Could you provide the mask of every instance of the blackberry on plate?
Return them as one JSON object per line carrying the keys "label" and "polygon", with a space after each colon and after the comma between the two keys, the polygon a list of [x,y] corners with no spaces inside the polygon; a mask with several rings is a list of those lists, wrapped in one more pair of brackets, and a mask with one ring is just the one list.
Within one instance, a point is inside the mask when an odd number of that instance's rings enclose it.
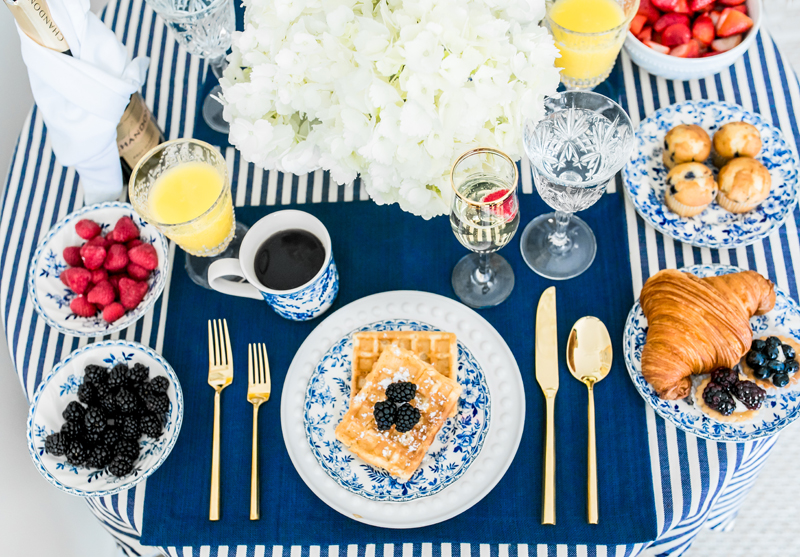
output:
{"label": "blackberry on plate", "polygon": [[98,384],[107,382],[108,376],[108,370],[104,367],[97,365],[91,364],[86,366],[84,372],[84,381],[93,383]]}
{"label": "blackberry on plate", "polygon": [[117,443],[114,449],[114,456],[122,456],[130,460],[134,460],[138,457],[140,450],[138,442],[124,439]]}
{"label": "blackberry on plate", "polygon": [[118,419],[121,436],[122,434],[123,439],[134,440],[138,440],[141,434],[138,420],[131,416],[124,416]]}
{"label": "blackberry on plate", "polygon": [[721,386],[726,389],[730,389],[739,379],[737,372],[729,368],[722,367],[715,370],[711,373],[711,382]]}
{"label": "blackberry on plate", "polygon": [[420,411],[412,405],[405,403],[400,406],[397,410],[395,423],[395,427],[397,431],[402,433],[410,431],[418,422],[421,416]]}
{"label": "blackberry on plate", "polygon": [[777,373],[772,376],[772,380],[773,384],[777,387],[784,387],[788,384],[790,380],[788,374],[781,372],[782,373]]}
{"label": "blackberry on plate", "polygon": [[746,363],[752,368],[759,366],[763,366],[767,361],[765,355],[759,352],[754,351],[750,351],[746,357]]}
{"label": "blackberry on plate", "polygon": [[389,385],[386,389],[386,397],[391,401],[397,403],[405,403],[410,401],[415,397],[417,386],[410,382],[397,382]]}
{"label": "blackberry on plate", "polygon": [[731,388],[731,393],[747,407],[748,409],[753,410],[760,408],[766,395],[766,391],[751,381],[739,381]]}
{"label": "blackberry on plate", "polygon": [[96,407],[90,407],[86,412],[84,423],[87,432],[102,432],[107,425],[107,421],[108,419],[104,411],[100,408],[95,406]]}
{"label": "blackberry on plate", "polygon": [[149,383],[150,389],[154,392],[166,393],[169,387],[170,381],[164,376],[155,376]]}
{"label": "blackberry on plate", "polygon": [[104,437],[104,432],[94,431],[85,431],[83,437],[84,445],[88,448],[97,445],[101,444]]}
{"label": "blackberry on plate", "polygon": [[96,446],[89,452],[89,456],[86,460],[86,465],[93,468],[102,469],[110,462],[112,455],[108,448],[104,445],[101,444]]}
{"label": "blackberry on plate", "polygon": [[797,372],[800,367],[800,362],[793,360],[788,360],[785,362],[784,373],[793,374]]}
{"label": "blackberry on plate", "polygon": [[97,405],[104,411],[105,411],[107,415],[112,416],[117,413],[118,409],[115,396],[109,392],[109,393],[97,401]]}
{"label": "blackberry on plate", "polygon": [[123,477],[130,473],[133,469],[133,461],[128,459],[120,455],[116,455],[107,466],[108,472],[112,475],[118,477]]}
{"label": "blackberry on plate", "polygon": [[374,417],[378,431],[384,431],[390,429],[395,422],[396,412],[396,404],[390,401],[379,401],[374,406]]}
{"label": "blackberry on plate", "polygon": [[757,367],[753,369],[753,374],[756,378],[760,379],[765,380],[769,378],[771,374],[769,368],[761,366],[762,367]]}
{"label": "blackberry on plate", "polygon": [[90,382],[83,382],[78,388],[77,392],[78,400],[83,403],[88,405],[93,403],[96,398],[97,392],[95,384]]}
{"label": "blackberry on plate", "polygon": [[115,398],[115,401],[120,413],[125,414],[134,414],[138,408],[138,401],[136,396],[125,388],[121,388]]}
{"label": "blackberry on plate", "polygon": [[65,422],[62,426],[60,431],[63,436],[67,442],[78,439],[82,437],[84,432],[83,423],[73,422]]}
{"label": "blackberry on plate", "polygon": [[150,382],[145,382],[134,386],[133,389],[142,401],[142,405],[145,398],[151,394],[156,393],[153,390]]}
{"label": "blackberry on plate", "polygon": [[79,422],[83,421],[86,411],[85,407],[76,401],[70,402],[62,413],[62,417],[68,422]]}
{"label": "blackberry on plate", "polygon": [[133,384],[137,384],[144,383],[148,379],[149,373],[149,367],[145,366],[140,363],[135,363],[131,369],[130,367],[130,376]]}
{"label": "blackberry on plate", "polygon": [[706,386],[703,392],[703,399],[710,408],[719,412],[724,416],[728,416],[732,414],[735,408],[735,402],[732,396],[723,387],[710,381]]}
{"label": "blackberry on plate", "polygon": [[144,399],[146,408],[151,412],[163,415],[169,413],[169,403],[170,405],[169,397],[163,393],[156,393],[148,395]]}
{"label": "blackberry on plate", "polygon": [[756,339],[754,341],[753,339],[751,346],[751,350],[758,352],[763,352],[766,348],[766,343],[764,340]]}
{"label": "blackberry on plate", "polygon": [[54,456],[63,456],[68,451],[68,445],[64,436],[60,433],[54,433],[47,436],[45,440],[45,452]]}
{"label": "blackberry on plate", "polygon": [[793,359],[796,357],[796,353],[795,348],[788,344],[783,344],[782,347],[783,353],[786,359],[789,360]]}
{"label": "blackberry on plate", "polygon": [[129,369],[127,365],[120,363],[118,363],[111,369],[107,383],[112,388],[118,388],[123,386],[128,383],[129,377]]}
{"label": "blackberry on plate", "polygon": [[785,363],[775,360],[767,362],[766,366],[770,371],[771,374],[780,373],[784,371],[785,367]]}
{"label": "blackberry on plate", "polygon": [[82,441],[78,440],[73,440],[70,444],[66,454],[67,462],[75,466],[79,466],[83,465],[88,457],[88,450]]}
{"label": "blackberry on plate", "polygon": [[111,449],[115,449],[116,445],[122,438],[120,431],[116,426],[108,426],[104,431],[102,436],[104,445]]}
{"label": "blackberry on plate", "polygon": [[161,418],[154,414],[146,414],[140,418],[140,428],[143,433],[155,439],[161,436],[163,432],[163,422]]}

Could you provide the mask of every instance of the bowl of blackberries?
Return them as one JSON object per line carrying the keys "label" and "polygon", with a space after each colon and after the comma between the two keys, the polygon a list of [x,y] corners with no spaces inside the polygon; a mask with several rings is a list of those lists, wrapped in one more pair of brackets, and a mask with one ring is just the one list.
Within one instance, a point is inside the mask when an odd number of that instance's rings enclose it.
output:
{"label": "bowl of blackberries", "polygon": [[171,452],[180,431],[183,415],[183,397],[179,382],[171,366],[157,353],[141,344],[122,340],[91,344],[77,350],[56,365],[48,377],[43,380],[33,397],[28,418],[28,440],[29,452],[38,470],[51,484],[71,494],[81,496],[106,496],[131,488],[157,470]]}

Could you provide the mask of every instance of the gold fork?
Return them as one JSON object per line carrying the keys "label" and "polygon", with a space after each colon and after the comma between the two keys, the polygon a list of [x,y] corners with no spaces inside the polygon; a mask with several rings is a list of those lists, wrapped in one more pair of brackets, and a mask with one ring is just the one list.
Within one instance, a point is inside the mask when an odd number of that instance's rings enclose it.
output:
{"label": "gold fork", "polygon": [[271,392],[271,383],[268,360],[265,345],[261,344],[249,344],[248,349],[248,358],[249,380],[247,398],[253,405],[253,428],[252,451],[250,520],[258,520],[260,516],[258,472],[258,410],[260,405],[268,400]]}
{"label": "gold fork", "polygon": [[226,320],[208,320],[209,350],[209,370],[208,383],[215,389],[212,455],[211,485],[209,519],[213,521],[219,520],[220,512],[219,494],[220,488],[220,392],[233,382],[233,364],[229,334]]}

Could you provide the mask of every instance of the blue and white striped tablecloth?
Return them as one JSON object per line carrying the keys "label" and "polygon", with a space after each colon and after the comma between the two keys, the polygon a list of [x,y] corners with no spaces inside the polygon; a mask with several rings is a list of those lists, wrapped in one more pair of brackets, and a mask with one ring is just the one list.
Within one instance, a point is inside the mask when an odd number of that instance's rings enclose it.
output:
{"label": "blue and white striped tablecloth", "polygon": [[[459,540],[435,540],[423,544],[309,547],[256,546],[161,548],[171,556],[372,557],[529,557],[634,556],[650,545],[656,553],[679,555],[686,550],[701,527],[728,530],[777,438],[742,444],[706,442],[676,429],[646,409],[659,535],[653,543],[628,546],[579,546],[530,544],[522,545],[459,544]],[[93,339],[79,339],[55,333],[37,316],[27,296],[26,274],[32,253],[52,225],[83,204],[76,171],[57,164],[39,112],[34,107],[22,130],[10,168],[0,218],[0,302],[11,354],[26,397],[31,397],[42,378],[56,362]],[[798,113],[800,90],[797,78],[764,29],[748,52],[727,71],[707,79],[675,82],[652,76],[621,55],[627,110],[635,124],[660,107],[684,100],[706,98],[738,103],[779,127],[796,154],[800,135]],[[206,71],[205,63],[179,48],[161,21],[142,0],[111,0],[103,19],[134,56],[152,56],[144,95],[169,139],[192,136],[197,93]],[[625,205],[634,294],[637,298],[643,282],[657,270],[701,263],[728,263],[757,270],[798,300],[798,283],[795,268],[800,272],[800,242],[797,229],[799,214],[797,207],[783,228],[750,247],[727,250],[696,249],[665,237],[643,222],[628,201]],[[233,195],[237,206],[351,201],[368,199],[357,183],[341,187],[331,186],[322,172],[296,177],[263,171],[244,161],[232,147],[225,151],[233,180]],[[146,481],[119,495],[87,500],[91,509],[130,556],[154,552],[138,543],[146,485]],[[170,284],[152,310],[133,327],[108,337],[139,341],[161,351]],[[530,171],[523,160],[522,192],[533,193]]]}

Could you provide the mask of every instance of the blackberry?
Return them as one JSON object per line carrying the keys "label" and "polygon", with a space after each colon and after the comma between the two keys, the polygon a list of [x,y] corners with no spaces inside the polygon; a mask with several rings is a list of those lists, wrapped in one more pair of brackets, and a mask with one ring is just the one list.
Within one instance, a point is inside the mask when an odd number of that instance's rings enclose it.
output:
{"label": "blackberry", "polygon": [[97,384],[106,383],[108,379],[108,370],[104,367],[92,364],[85,367],[84,374],[84,381],[93,383]]}
{"label": "blackberry", "polygon": [[68,422],[82,422],[84,418],[86,410],[85,407],[76,401],[70,402],[62,413],[62,417]]}
{"label": "blackberry", "polygon": [[116,404],[120,413],[127,415],[136,413],[138,406],[138,401],[136,396],[125,388],[121,388],[115,398]]}
{"label": "blackberry", "polygon": [[722,387],[727,390],[731,389],[738,380],[738,373],[735,371],[729,368],[722,367],[715,370],[711,373],[711,382],[721,386]]}
{"label": "blackberry", "polygon": [[374,417],[376,422],[376,426],[379,431],[384,431],[390,429],[395,422],[396,412],[396,404],[390,401],[379,401],[374,406]]}
{"label": "blackberry", "polygon": [[64,436],[60,433],[54,433],[47,436],[45,440],[45,452],[54,456],[63,456],[68,451],[68,445]]}
{"label": "blackberry", "polygon": [[95,431],[85,431],[85,432],[82,438],[84,442],[84,445],[88,448],[93,447],[97,445],[103,444],[102,442],[104,437],[103,432]]}
{"label": "blackberry", "polygon": [[103,442],[105,446],[112,450],[116,447],[117,443],[122,439],[122,436],[119,429],[115,426],[108,426],[103,433]]}
{"label": "blackberry", "polygon": [[151,394],[154,394],[155,392],[152,387],[150,382],[146,382],[141,384],[135,385],[133,388],[134,391],[139,397],[142,401],[142,405],[144,400],[144,399]]}
{"label": "blackberry", "polygon": [[785,358],[788,360],[794,359],[796,357],[796,353],[795,348],[788,344],[783,344],[782,346],[782,350]]}
{"label": "blackberry", "polygon": [[169,380],[164,376],[155,376],[149,383],[149,387],[152,392],[159,393],[166,393],[169,387]]}
{"label": "blackberry", "polygon": [[129,382],[129,370],[128,366],[122,363],[118,363],[111,369],[107,383],[112,388],[118,388],[123,386]]}
{"label": "blackberry", "polygon": [[420,411],[412,405],[405,403],[400,406],[397,410],[396,416],[395,427],[397,431],[402,433],[410,431],[418,422],[421,416]]}
{"label": "blackberry", "polygon": [[70,444],[66,454],[67,462],[75,466],[82,466],[88,457],[88,450],[82,441],[78,440],[73,440]]}
{"label": "blackberry", "polygon": [[410,382],[397,382],[389,385],[386,389],[386,396],[388,400],[397,403],[404,403],[408,402],[414,398],[417,389],[416,385]]}
{"label": "blackberry", "polygon": [[77,394],[79,401],[87,405],[91,404],[95,401],[97,393],[95,383],[85,382],[78,387]]}
{"label": "blackberry", "polygon": [[169,412],[169,403],[170,405],[169,397],[163,393],[153,393],[144,398],[146,408],[150,411],[163,416]]}
{"label": "blackberry", "polygon": [[128,459],[120,455],[116,455],[107,466],[108,472],[112,475],[118,477],[123,477],[130,473],[133,469],[133,461]]}
{"label": "blackberry", "polygon": [[106,446],[101,444],[96,446],[89,452],[89,456],[86,460],[86,465],[93,468],[102,469],[110,462],[112,456],[109,450]]}
{"label": "blackberry", "polygon": [[712,382],[708,383],[703,392],[703,399],[710,408],[719,412],[724,416],[728,416],[732,414],[735,408],[735,402],[732,396],[723,387]]}
{"label": "blackberry", "polygon": [[767,361],[766,357],[762,353],[754,351],[750,351],[746,357],[746,363],[752,368],[759,366],[763,366]]}
{"label": "blackberry", "polygon": [[761,352],[763,353],[766,348],[766,343],[764,340],[756,339],[752,341],[751,348],[752,351]]}
{"label": "blackberry", "polygon": [[149,367],[145,366],[141,363],[137,363],[130,369],[130,376],[133,384],[139,384],[143,383],[148,380],[149,374]]}
{"label": "blackberry", "polygon": [[753,374],[756,378],[764,380],[768,379],[770,376],[770,370],[765,367],[757,367],[753,369]]}
{"label": "blackberry", "polygon": [[797,372],[800,367],[800,363],[795,360],[787,360],[785,363],[784,373],[793,374]]}
{"label": "blackberry", "polygon": [[107,425],[107,417],[104,411],[100,407],[92,406],[86,412],[84,422],[85,428],[87,432],[102,432]]}
{"label": "blackberry", "polygon": [[731,388],[731,393],[747,407],[748,409],[753,410],[760,408],[766,395],[766,391],[751,381],[739,381]]}
{"label": "blackberry", "polygon": [[162,418],[154,414],[146,414],[140,418],[140,428],[142,432],[152,438],[159,438],[163,432],[163,423]]}
{"label": "blackberry", "polygon": [[132,461],[138,458],[140,449],[138,442],[122,439],[124,440],[119,441],[114,448],[114,456],[121,456]]}
{"label": "blackberry", "polygon": [[138,440],[141,434],[138,420],[134,417],[130,416],[123,416],[118,421],[121,435],[123,439],[134,440]]}
{"label": "blackberry", "polygon": [[788,374],[781,372],[783,373],[777,373],[772,376],[772,380],[773,384],[777,387],[785,387],[789,382],[789,378]]}
{"label": "blackberry", "polygon": [[84,432],[83,423],[73,422],[65,422],[62,426],[61,431],[60,431],[66,442],[70,442],[82,438]]}
{"label": "blackberry", "polygon": [[98,400],[97,404],[107,415],[112,416],[116,414],[118,409],[115,396],[109,392],[106,396]]}

